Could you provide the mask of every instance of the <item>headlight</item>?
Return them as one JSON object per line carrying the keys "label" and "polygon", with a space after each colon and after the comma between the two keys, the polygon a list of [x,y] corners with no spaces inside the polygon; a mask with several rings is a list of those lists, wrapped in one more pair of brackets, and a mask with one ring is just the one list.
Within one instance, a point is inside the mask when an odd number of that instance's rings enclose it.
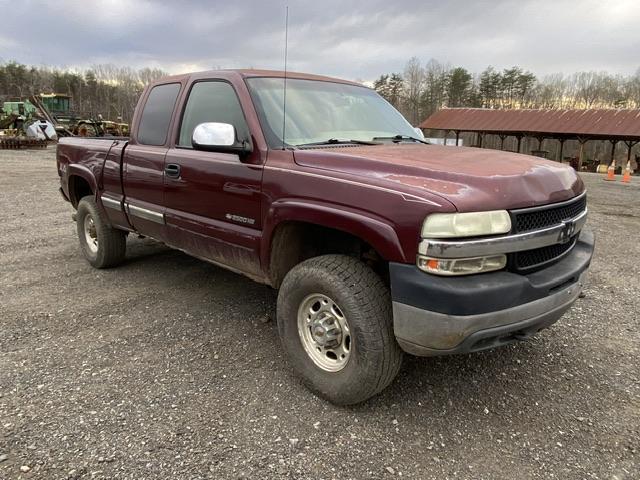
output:
{"label": "headlight", "polygon": [[472,237],[508,233],[511,229],[511,222],[509,214],[506,210],[497,210],[495,211],[461,213],[449,213],[443,214],[437,213],[429,215],[424,221],[422,229],[422,238]]}
{"label": "headlight", "polygon": [[501,269],[505,267],[507,262],[506,255],[502,254],[493,256],[455,259],[434,258],[423,256],[418,256],[417,264],[420,269],[426,272],[438,275],[452,276],[457,275],[466,275],[493,271]]}

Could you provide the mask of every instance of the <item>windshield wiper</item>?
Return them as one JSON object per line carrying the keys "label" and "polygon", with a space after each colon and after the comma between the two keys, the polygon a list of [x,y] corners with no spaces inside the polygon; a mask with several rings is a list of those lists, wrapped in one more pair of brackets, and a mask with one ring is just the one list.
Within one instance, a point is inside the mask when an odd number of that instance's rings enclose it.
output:
{"label": "windshield wiper", "polygon": [[394,143],[398,143],[402,141],[409,140],[425,144],[430,144],[430,143],[426,141],[419,138],[407,135],[403,135],[399,134],[398,135],[386,137],[375,137],[372,139],[373,141],[380,140],[390,140],[394,142]]}
{"label": "windshield wiper", "polygon": [[300,144],[294,146],[297,147],[307,147],[311,146],[332,145],[352,144],[365,145],[380,145],[380,142],[359,140],[343,140],[335,138],[331,138],[325,141]]}

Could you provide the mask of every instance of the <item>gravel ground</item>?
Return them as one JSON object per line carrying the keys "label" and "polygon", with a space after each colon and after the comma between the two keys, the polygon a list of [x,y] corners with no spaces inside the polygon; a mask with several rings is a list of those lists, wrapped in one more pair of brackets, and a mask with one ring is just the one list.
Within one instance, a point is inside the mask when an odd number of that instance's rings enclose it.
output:
{"label": "gravel ground", "polygon": [[275,308],[275,294],[262,285],[144,239],[130,238],[127,263],[116,269],[97,272],[81,258],[69,205],[58,195],[53,148],[46,151],[0,152],[0,226],[0,479],[120,478],[125,479],[274,478],[485,478],[640,479],[640,301],[637,294],[640,220],[640,177],[629,184],[603,182],[602,176],[584,175],[590,194],[590,225],[596,232],[599,244],[586,294],[559,323],[530,341],[480,354],[430,359],[407,358],[398,379],[382,394],[360,407],[337,408],[313,396],[295,379],[282,356],[274,323],[261,321]]}

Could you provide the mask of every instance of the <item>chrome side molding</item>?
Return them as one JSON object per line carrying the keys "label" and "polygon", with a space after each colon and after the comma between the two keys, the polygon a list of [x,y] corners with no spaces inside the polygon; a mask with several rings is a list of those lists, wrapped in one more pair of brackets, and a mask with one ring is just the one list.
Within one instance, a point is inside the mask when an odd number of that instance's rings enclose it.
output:
{"label": "chrome side molding", "polygon": [[[130,215],[135,216],[150,221],[161,224],[166,224],[163,213],[130,204],[127,200],[124,204],[124,211]],[[123,212],[123,206],[121,202],[110,197],[103,195],[100,198],[104,207],[107,208],[117,210]]]}
{"label": "chrome side molding", "polygon": [[100,197],[104,207],[120,211],[122,211],[122,209],[121,202],[110,197],[103,195]]}
{"label": "chrome side molding", "polygon": [[161,224],[165,224],[165,219],[163,213],[158,212],[141,207],[133,205],[132,206],[129,202],[125,202],[125,205],[127,213],[134,216],[150,221]]}

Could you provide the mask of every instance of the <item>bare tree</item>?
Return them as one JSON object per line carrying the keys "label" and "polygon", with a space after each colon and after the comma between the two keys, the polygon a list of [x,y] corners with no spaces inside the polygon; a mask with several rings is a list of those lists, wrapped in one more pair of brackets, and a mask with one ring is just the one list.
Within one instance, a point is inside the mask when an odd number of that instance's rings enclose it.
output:
{"label": "bare tree", "polygon": [[627,79],[624,86],[625,97],[628,98],[628,106],[634,108],[640,108],[640,70],[639,68],[635,75]]}
{"label": "bare tree", "polygon": [[420,61],[417,57],[412,57],[405,66],[403,78],[404,80],[406,110],[409,116],[408,120],[413,124],[417,124],[421,120],[420,115],[420,100],[425,78],[425,73]]}
{"label": "bare tree", "polygon": [[425,117],[442,108],[446,104],[447,88],[450,68],[442,64],[435,59],[431,59],[426,65],[424,69],[424,84],[423,91],[421,95],[421,107],[424,118]]}
{"label": "bare tree", "polygon": [[577,72],[572,78],[575,89],[574,96],[577,102],[585,108],[592,108],[596,103],[602,92],[602,74],[598,72],[589,71],[591,72]]}
{"label": "bare tree", "polygon": [[536,99],[535,106],[538,108],[553,109],[564,108],[566,99],[567,87],[567,83],[563,75],[564,74],[553,74],[545,77],[536,87]]}

